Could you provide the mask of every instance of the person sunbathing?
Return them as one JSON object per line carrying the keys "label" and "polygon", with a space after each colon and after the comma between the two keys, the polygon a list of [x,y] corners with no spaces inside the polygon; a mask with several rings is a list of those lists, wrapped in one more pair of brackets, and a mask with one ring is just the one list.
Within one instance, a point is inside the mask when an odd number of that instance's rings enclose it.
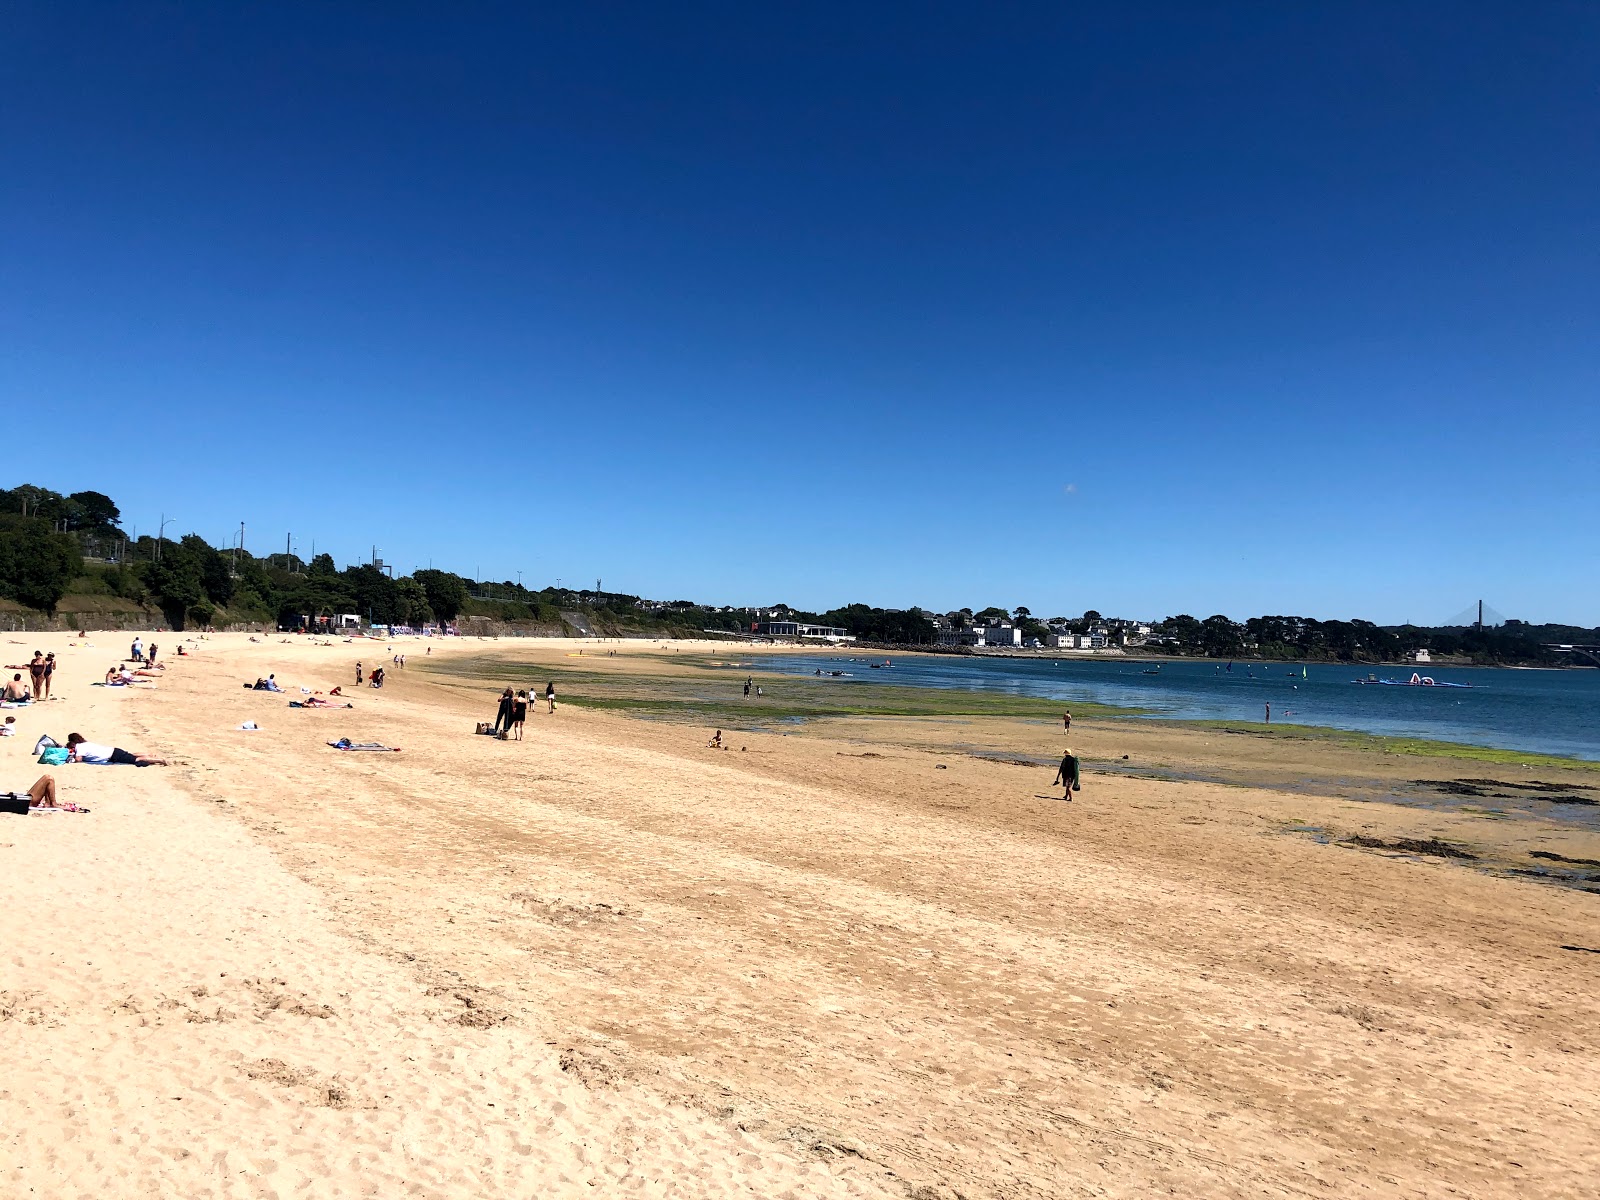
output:
{"label": "person sunbathing", "polygon": [[12,792],[0,793],[0,811],[24,816],[31,809],[48,809],[61,808],[68,811],[89,812],[72,804],[59,805],[57,785],[53,776],[46,773],[24,792]]}
{"label": "person sunbathing", "polygon": [[89,742],[80,734],[75,732],[68,735],[69,761],[95,765],[133,765],[141,767],[156,765],[164,766],[168,765],[166,760],[114,747]]}
{"label": "person sunbathing", "polygon": [[353,704],[347,702],[342,704],[316,696],[311,696],[300,702],[302,708],[353,708]]}

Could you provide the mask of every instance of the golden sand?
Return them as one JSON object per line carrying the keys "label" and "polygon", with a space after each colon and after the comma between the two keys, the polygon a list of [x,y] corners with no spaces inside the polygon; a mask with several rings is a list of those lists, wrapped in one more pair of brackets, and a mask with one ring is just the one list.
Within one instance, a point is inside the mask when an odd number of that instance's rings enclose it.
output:
{"label": "golden sand", "polygon": [[[1017,757],[1058,752],[1060,732],[1029,721],[823,722],[795,734],[732,732],[726,753],[704,748],[709,731],[566,706],[533,712],[521,744],[472,736],[495,701],[429,675],[422,641],[389,646],[211,637],[186,661],[163,634],[167,674],[153,690],[90,688],[130,638],[97,633],[92,650],[57,634],[9,643],[7,659],[57,649],[59,700],[19,712],[19,736],[0,742],[0,789],[31,783],[34,738],[71,732],[176,759],[169,769],[58,767],[64,796],[92,813],[0,818],[0,899],[9,917],[0,967],[0,1194],[23,1196],[1004,1196],[1579,1196],[1600,1178],[1597,986],[1600,950],[1600,897],[1446,862],[1320,843],[1295,828],[1451,839],[1508,855],[1534,847],[1600,859],[1596,837],[1550,821],[1500,822],[1326,795],[1090,773],[1071,805],[1046,786],[1051,772],[953,751],[975,741]],[[1133,733],[1087,721],[1072,734],[1092,760],[1134,738],[1143,757],[1205,766],[1209,735]],[[499,654],[519,687],[574,652],[571,642],[436,643],[432,656]],[[1272,779],[1288,779],[1308,755],[1323,769],[1377,770],[1339,747],[1251,742],[1247,754]],[[384,663],[395,649],[412,657],[382,691],[349,688],[355,660]],[[291,711],[298,687],[351,689],[354,710]],[[341,736],[402,746],[400,754],[339,754],[323,743]],[[644,647],[624,647],[610,671],[666,670]],[[292,691],[275,696],[239,687],[270,670]]]}

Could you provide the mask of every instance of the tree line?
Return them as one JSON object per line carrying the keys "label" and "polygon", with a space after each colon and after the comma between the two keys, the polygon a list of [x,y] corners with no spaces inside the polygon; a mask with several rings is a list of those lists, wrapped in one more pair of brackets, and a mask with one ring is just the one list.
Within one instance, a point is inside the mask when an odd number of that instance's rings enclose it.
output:
{"label": "tree line", "polygon": [[[563,611],[580,610],[604,633],[694,634],[703,631],[748,632],[761,616],[779,613],[798,621],[840,627],[859,640],[898,645],[933,645],[939,635],[934,613],[918,608],[896,610],[856,603],[814,613],[779,604],[761,609],[714,607],[683,599],[659,606],[630,595],[501,583],[483,584],[443,570],[423,569],[397,578],[369,563],[339,567],[327,553],[305,562],[293,554],[252,555],[238,548],[218,549],[193,532],[176,539],[125,536],[118,505],[106,494],[87,490],[66,495],[30,484],[0,491],[0,597],[50,613],[70,589],[99,591],[158,608],[173,629],[211,625],[220,614],[295,629],[305,620],[351,612],[372,623],[410,626],[453,621],[468,610],[492,619],[560,625]],[[1509,621],[1498,627],[1432,628],[1266,615],[1238,622],[1220,614],[1201,619],[1182,613],[1155,623],[1146,647],[1173,655],[1320,661],[1375,662],[1412,658],[1417,650],[1484,663],[1552,664],[1567,661],[1545,643],[1600,643],[1600,630]],[[1099,612],[1042,622],[1026,607],[990,607],[945,613],[944,622],[957,626],[1003,622],[1019,627],[1024,638],[1044,639],[1053,628],[1086,633],[1103,621]],[[114,564],[85,565],[85,555]]]}

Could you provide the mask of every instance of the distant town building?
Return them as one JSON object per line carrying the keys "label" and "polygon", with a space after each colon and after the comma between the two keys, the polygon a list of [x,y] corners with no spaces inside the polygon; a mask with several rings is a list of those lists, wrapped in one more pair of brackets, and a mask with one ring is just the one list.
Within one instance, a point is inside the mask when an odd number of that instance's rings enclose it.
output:
{"label": "distant town building", "polygon": [[775,638],[790,638],[799,639],[810,638],[835,642],[848,642],[856,640],[845,628],[787,620],[769,620],[756,623],[754,630],[757,634]]}
{"label": "distant town building", "polygon": [[844,627],[834,627],[817,624],[800,623],[797,634],[802,638],[814,638],[837,642],[844,642],[857,640]]}
{"label": "distant town building", "polygon": [[944,646],[956,646],[981,647],[985,645],[985,630],[981,628],[971,629],[948,629],[939,631],[936,636],[938,644]]}

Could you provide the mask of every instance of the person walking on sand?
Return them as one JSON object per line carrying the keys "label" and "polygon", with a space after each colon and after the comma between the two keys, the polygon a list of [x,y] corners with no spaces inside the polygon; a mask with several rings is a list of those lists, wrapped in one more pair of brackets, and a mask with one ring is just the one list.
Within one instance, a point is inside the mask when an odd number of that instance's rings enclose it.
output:
{"label": "person walking on sand", "polygon": [[147,655],[147,665],[153,667],[156,665],[159,646],[153,642],[149,648]]}
{"label": "person walking on sand", "polygon": [[47,662],[42,652],[36,650],[35,654],[27,665],[32,683],[32,695],[35,700],[42,699]]}
{"label": "person walking on sand", "polygon": [[513,701],[511,713],[511,726],[515,733],[515,740],[521,741],[527,715],[529,698],[525,690],[518,690]]}
{"label": "person walking on sand", "polygon": [[555,689],[553,681],[549,681],[545,690],[545,696],[548,706],[548,712],[552,714],[555,710]]}
{"label": "person walking on sand", "polygon": [[1062,785],[1065,790],[1064,799],[1070,802],[1072,791],[1081,790],[1079,758],[1069,749],[1065,753],[1051,786]]}
{"label": "person walking on sand", "polygon": [[144,657],[143,653],[142,638],[137,634],[131,646],[130,655],[130,659],[142,661]]}
{"label": "person walking on sand", "polygon": [[514,704],[514,690],[510,687],[505,687],[499,699],[496,719],[494,725],[494,731],[497,735],[504,730],[509,730],[511,723],[512,711]]}
{"label": "person walking on sand", "polygon": [[43,678],[43,689],[39,699],[49,699],[53,675],[56,665],[54,652],[46,655],[46,660]]}
{"label": "person walking on sand", "polygon": [[1063,727],[1065,732],[1070,732],[1072,717],[1070,711],[1065,711],[1063,715]]}
{"label": "person walking on sand", "polygon": [[364,675],[363,664],[359,660],[355,666],[356,675],[355,682],[358,686],[364,682]]}

